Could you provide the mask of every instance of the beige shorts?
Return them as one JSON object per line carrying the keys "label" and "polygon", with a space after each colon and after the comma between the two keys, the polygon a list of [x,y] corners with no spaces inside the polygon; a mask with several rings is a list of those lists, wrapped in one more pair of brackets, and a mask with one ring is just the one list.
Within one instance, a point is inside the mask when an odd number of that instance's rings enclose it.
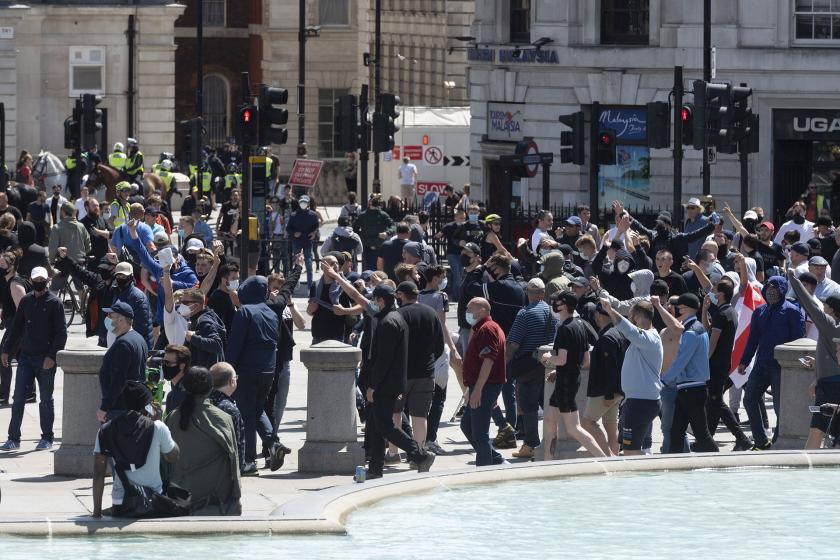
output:
{"label": "beige shorts", "polygon": [[615,395],[613,399],[607,400],[603,396],[595,397],[588,397],[583,416],[587,419],[594,422],[601,420],[606,424],[617,424],[619,416],[619,409],[624,397],[620,395]]}

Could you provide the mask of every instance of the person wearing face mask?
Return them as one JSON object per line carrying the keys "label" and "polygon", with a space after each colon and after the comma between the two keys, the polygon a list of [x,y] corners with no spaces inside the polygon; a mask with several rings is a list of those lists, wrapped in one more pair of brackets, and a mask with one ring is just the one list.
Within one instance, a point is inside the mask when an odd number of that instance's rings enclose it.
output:
{"label": "person wearing face mask", "polygon": [[57,248],[57,257],[53,265],[59,272],[78,279],[88,286],[87,308],[85,313],[86,337],[97,337],[97,344],[102,347],[107,347],[107,331],[104,326],[104,314],[101,309],[108,308],[114,299],[116,288],[114,284],[114,273],[117,256],[113,253],[109,253],[97,263],[95,270],[85,269],[65,257],[65,248]]}
{"label": "person wearing face mask", "polygon": [[185,345],[190,349],[192,365],[208,368],[214,364],[225,359],[224,349],[227,339],[227,334],[224,325],[214,311],[206,307],[204,295],[199,289],[192,288],[183,291],[179,305],[176,309],[179,314],[189,321],[189,327],[185,334]]}
{"label": "person wearing face mask", "polygon": [[815,224],[805,218],[806,210],[805,204],[801,201],[797,201],[790,210],[791,215],[791,219],[783,224],[776,233],[774,241],[781,245],[785,235],[789,231],[798,231],[800,235],[799,241],[803,243],[814,237],[814,230]]}
{"label": "person wearing face mask", "polygon": [[781,367],[775,358],[774,351],[776,346],[804,337],[805,321],[804,312],[795,304],[784,299],[788,289],[788,281],[782,276],[770,277],[761,291],[766,303],[756,308],[752,316],[750,332],[746,346],[737,369],[738,373],[743,375],[754,356],[755,362],[746,384],[744,401],[749,419],[756,450],[765,450],[771,447],[772,443],[765,434],[760,408],[764,405],[764,393],[768,387],[772,387],[773,401],[777,420],[776,433],[778,435],[778,423],[780,403]]}
{"label": "person wearing face mask", "polygon": [[[147,296],[135,284],[133,266],[127,262],[120,262],[115,266],[111,294],[111,301],[121,301],[129,304],[134,312],[133,329],[139,333],[147,343],[148,347],[152,348],[152,327],[150,306]],[[109,342],[113,342],[113,333],[109,333],[108,338]]]}
{"label": "person wearing face mask", "polygon": [[446,241],[446,257],[452,277],[452,281],[449,287],[449,291],[450,299],[455,302],[459,301],[460,295],[460,288],[463,277],[463,266],[459,263],[460,259],[461,247],[458,243],[455,235],[458,229],[465,223],[466,215],[462,210],[457,210],[454,215],[454,220],[444,225],[436,235],[436,239]]}
{"label": "person wearing face mask", "polygon": [[[6,251],[0,257],[0,271],[2,269],[3,281],[0,285],[0,306],[2,310],[2,322],[5,327],[3,338],[0,347],[4,346],[9,337],[10,331],[9,327],[13,324],[16,313],[21,300],[31,288],[29,280],[19,275],[17,271],[21,256],[20,250]],[[12,370],[10,366],[1,365],[0,370],[0,406],[4,406],[9,404],[11,390]],[[12,351],[11,355],[17,358],[17,351]]]}
{"label": "person wearing face mask", "polygon": [[63,306],[59,299],[47,289],[48,277],[46,269],[37,266],[30,274],[32,291],[21,298],[17,311],[2,349],[0,361],[4,367],[9,367],[10,354],[18,351],[18,363],[14,389],[12,413],[9,428],[8,440],[0,449],[11,450],[19,449],[21,437],[20,429],[23,417],[25,402],[32,386],[37,382],[40,396],[39,411],[42,436],[35,448],[39,450],[52,448],[53,438],[54,406],[53,395],[56,367],[55,361],[57,353],[64,348],[67,338]]}
{"label": "person wearing face mask", "polygon": [[238,307],[238,299],[236,292],[239,286],[240,278],[240,270],[238,265],[234,263],[229,263],[219,267],[219,285],[210,295],[208,299],[208,307],[213,310],[222,321],[227,332],[229,332],[232,324],[233,317]]}
{"label": "person wearing face mask", "polygon": [[96,416],[99,422],[103,422],[116,416],[126,410],[126,404],[122,401],[121,396],[127,382],[132,381],[145,382],[146,365],[148,350],[145,340],[132,327],[134,315],[131,306],[124,302],[116,301],[108,308],[102,309],[106,313],[105,322],[106,329],[115,335],[116,339],[105,354],[99,373],[101,400]]}
{"label": "person wearing face mask", "polygon": [[287,234],[291,240],[291,250],[293,255],[303,250],[308,285],[313,286],[313,270],[312,266],[313,256],[313,241],[317,240],[319,225],[318,215],[310,207],[310,197],[303,195],[299,201],[299,210],[292,214],[287,223],[286,228]]}
{"label": "person wearing face mask", "polygon": [[480,212],[480,207],[476,204],[471,204],[468,209],[467,214],[467,220],[456,232],[455,237],[460,247],[464,247],[467,243],[474,243],[480,247],[485,237],[485,225],[479,220]]}
{"label": "person wearing face mask", "polygon": [[379,193],[371,196],[366,210],[360,214],[354,222],[354,229],[361,239],[363,247],[362,264],[363,269],[373,270],[377,269],[377,259],[379,248],[394,230],[394,223],[392,219],[381,207],[381,199]]}
{"label": "person wearing face mask", "polygon": [[183,401],[186,395],[181,384],[184,376],[191,365],[191,354],[189,349],[182,345],[170,344],[165,347],[161,368],[164,379],[170,383],[170,389],[165,398],[165,405],[166,415],[171,414]]}
{"label": "person wearing face mask", "polygon": [[458,348],[461,356],[463,356],[469,341],[472,326],[466,321],[466,308],[469,301],[472,297],[480,297],[483,293],[482,282],[484,270],[481,265],[480,248],[474,243],[468,243],[463,247],[459,256],[459,261],[464,270],[464,274],[461,287],[462,296],[457,305],[457,318],[459,330]]}

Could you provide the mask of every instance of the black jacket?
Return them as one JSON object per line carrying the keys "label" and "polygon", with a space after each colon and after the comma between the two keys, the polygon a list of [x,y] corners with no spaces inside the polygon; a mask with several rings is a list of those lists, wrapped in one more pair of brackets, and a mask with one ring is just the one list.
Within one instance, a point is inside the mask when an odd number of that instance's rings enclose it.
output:
{"label": "black jacket", "polygon": [[225,360],[225,350],[227,335],[224,324],[215,312],[209,308],[205,308],[199,315],[190,318],[190,328],[194,333],[188,343],[191,354],[191,365],[209,368],[214,364]]}
{"label": "black jacket", "polygon": [[20,352],[25,355],[37,357],[48,357],[55,360],[57,353],[65,347],[67,336],[63,305],[54,293],[48,290],[38,298],[34,292],[28,293],[21,299],[2,351],[10,354],[10,349],[20,348]]}
{"label": "black jacket", "polygon": [[375,331],[375,335],[372,339],[371,360],[367,382],[367,386],[375,391],[374,399],[378,399],[377,394],[393,397],[405,393],[407,381],[408,349],[409,329],[401,314],[394,310],[378,314],[378,324]]}
{"label": "black jacket", "polygon": [[587,397],[594,397],[602,396],[606,399],[612,399],[617,395],[622,395],[621,386],[621,371],[625,353],[629,345],[629,341],[613,325],[609,325],[600,331],[598,340],[594,344],[591,354],[590,373],[587,389]]}
{"label": "black jacket", "polygon": [[683,258],[688,254],[689,243],[708,237],[714,231],[715,225],[710,222],[704,227],[693,232],[687,233],[681,233],[672,228],[667,230],[651,229],[647,228],[637,220],[633,219],[631,226],[635,231],[645,234],[651,241],[649,254],[651,258],[655,258],[656,254],[663,249],[669,250],[673,256],[673,263],[672,267],[675,271],[679,271],[682,265]]}
{"label": "black jacket", "polygon": [[125,410],[125,404],[122,400],[121,395],[127,381],[132,381],[144,382],[148,349],[145,341],[139,333],[131,329],[116,339],[105,355],[100,369],[99,378],[102,398],[100,406],[101,410],[108,412],[112,410]]}
{"label": "black jacket", "polygon": [[506,336],[509,333],[518,312],[527,305],[527,298],[521,286],[509,272],[494,282],[486,282],[482,284],[482,292],[481,296],[488,300],[491,306],[491,314],[494,320],[502,329]]}
{"label": "black jacket", "polygon": [[398,311],[406,323],[411,343],[408,348],[408,356],[407,379],[420,379],[434,376],[435,362],[443,352],[444,339],[441,325],[435,312],[431,307],[418,303],[401,306]]}
{"label": "black jacket", "polygon": [[292,354],[295,343],[293,337],[293,324],[291,328],[283,319],[283,315],[284,311],[292,300],[292,295],[297,285],[303,270],[298,266],[294,266],[286,278],[284,283],[277,295],[270,296],[267,301],[267,305],[274,311],[277,316],[278,324],[277,335],[277,350],[276,367],[280,368],[283,363],[292,359]]}

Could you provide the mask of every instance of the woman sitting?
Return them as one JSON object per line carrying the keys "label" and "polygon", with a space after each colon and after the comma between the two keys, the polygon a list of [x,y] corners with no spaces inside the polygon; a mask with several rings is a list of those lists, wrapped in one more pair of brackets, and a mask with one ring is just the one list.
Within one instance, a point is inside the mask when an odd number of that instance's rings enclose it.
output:
{"label": "woman sitting", "polygon": [[207,398],[213,390],[212,378],[207,368],[191,367],[181,383],[188,395],[184,401],[166,420],[175,441],[181,449],[180,461],[171,467],[170,480],[190,492],[192,496],[193,515],[241,515],[241,502],[240,473],[235,431],[232,419],[229,415],[213,405]]}

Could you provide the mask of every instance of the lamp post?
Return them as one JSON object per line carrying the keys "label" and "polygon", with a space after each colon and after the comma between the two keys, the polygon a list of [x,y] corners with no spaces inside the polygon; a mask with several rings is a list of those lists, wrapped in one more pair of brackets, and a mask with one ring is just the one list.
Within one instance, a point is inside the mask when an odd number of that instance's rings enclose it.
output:
{"label": "lamp post", "polygon": [[[406,107],[410,104],[413,108],[414,102],[414,94],[413,85],[414,71],[411,67],[418,64],[418,60],[411,58],[411,59],[397,52],[397,59],[402,63],[408,63],[409,76],[408,79],[408,92],[411,97],[411,102],[409,102],[409,97],[407,94],[402,100]],[[404,137],[405,131],[406,110],[403,110],[402,114],[401,139],[401,143],[403,151],[405,147]]]}

